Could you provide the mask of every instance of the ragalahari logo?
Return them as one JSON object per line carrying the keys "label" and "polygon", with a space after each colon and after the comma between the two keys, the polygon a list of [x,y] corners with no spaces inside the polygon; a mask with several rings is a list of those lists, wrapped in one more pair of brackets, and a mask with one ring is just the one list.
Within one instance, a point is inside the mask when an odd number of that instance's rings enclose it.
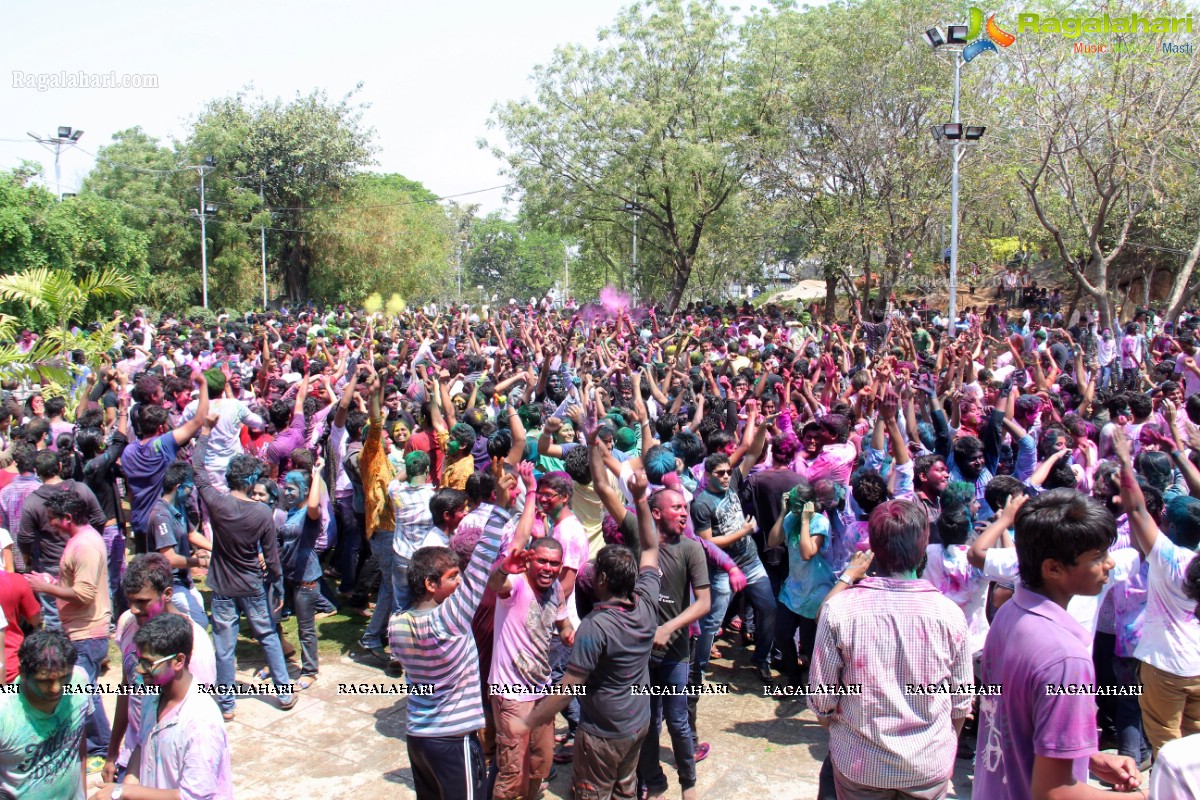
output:
{"label": "ragalahari logo", "polygon": [[[988,50],[998,52],[997,45],[1007,48],[1015,41],[1016,36],[1001,29],[996,22],[994,14],[987,16],[985,24],[985,16],[983,11],[976,7],[970,7],[969,12],[968,28],[966,38],[969,43],[962,51],[963,60],[968,62],[980,54]],[[982,32],[984,38],[979,38]]]}

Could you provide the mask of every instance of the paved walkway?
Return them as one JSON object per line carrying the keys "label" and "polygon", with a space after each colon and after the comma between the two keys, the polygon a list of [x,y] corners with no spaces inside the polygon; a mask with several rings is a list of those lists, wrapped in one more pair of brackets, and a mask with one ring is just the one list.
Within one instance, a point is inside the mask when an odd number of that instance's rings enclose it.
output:
{"label": "paved walkway", "polygon": [[[338,684],[393,684],[401,682],[386,677],[369,656],[332,658],[322,655],[321,678],[312,689],[302,692],[297,707],[288,712],[279,711],[273,697],[239,699],[236,719],[228,725],[237,800],[360,800],[365,797],[413,797],[413,784],[404,741],[405,697],[339,693]],[[737,654],[737,668],[726,658],[713,662],[713,682],[730,684],[729,695],[702,698],[698,708],[701,739],[712,744],[711,755],[699,767],[699,795],[708,800],[767,797],[777,800],[809,800],[815,797],[820,767],[826,753],[826,735],[800,700],[766,698],[743,650],[729,647]],[[546,798],[569,799],[570,765],[560,765]],[[970,762],[959,760],[951,797],[970,798]],[[246,659],[238,679],[251,685],[254,662]],[[666,768],[672,786],[667,797],[678,797],[678,785],[671,767]],[[663,730],[663,759],[671,761],[669,738]]]}

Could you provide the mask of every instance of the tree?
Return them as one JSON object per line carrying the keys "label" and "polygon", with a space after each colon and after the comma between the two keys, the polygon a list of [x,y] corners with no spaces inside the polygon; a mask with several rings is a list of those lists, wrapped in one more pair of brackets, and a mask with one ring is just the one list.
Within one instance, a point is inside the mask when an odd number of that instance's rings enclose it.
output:
{"label": "tree", "polygon": [[[314,263],[313,218],[339,203],[356,175],[373,162],[372,130],[361,127],[364,106],[353,104],[353,96],[361,86],[334,103],[319,89],[288,102],[248,97],[248,90],[210,102],[200,114],[181,153],[188,164],[199,164],[207,154],[217,157],[217,166],[208,176],[208,200],[222,206],[215,224],[209,226],[215,245],[213,264],[219,294],[228,305],[243,305],[261,291],[260,282],[252,279],[258,262],[258,234],[260,225],[266,223],[287,299],[297,302],[309,297],[309,275]],[[259,201],[260,186],[265,204]]]}
{"label": "tree", "polygon": [[158,308],[181,309],[199,303],[200,287],[197,270],[200,259],[199,222],[188,211],[198,207],[197,172],[180,166],[183,160],[177,150],[161,145],[138,126],[114,134],[112,143],[99,148],[96,164],[84,180],[81,195],[95,194],[115,202],[124,224],[142,233],[147,241],[146,260],[153,267],[146,284],[138,293],[151,305]]}
{"label": "tree", "polygon": [[[59,332],[65,332],[70,323],[85,321],[85,310],[91,305],[104,301],[128,299],[132,296],[137,285],[131,277],[108,268],[91,272],[81,279],[66,269],[52,270],[45,267],[35,267],[22,273],[0,277],[0,299],[23,304],[36,311],[43,311],[53,319]],[[46,335],[56,335],[52,330]]]}
{"label": "tree", "polygon": [[[1029,202],[1071,276],[1098,307],[1102,326],[1113,325],[1110,270],[1131,244],[1130,233],[1152,199],[1160,180],[1178,170],[1195,169],[1171,147],[1196,135],[1200,62],[1192,58],[1152,57],[1118,48],[1104,57],[1081,58],[1057,35],[1022,38],[1021,48],[1012,47],[1009,103],[1024,133],[1013,152],[1020,166],[1018,175]],[[1113,43],[1158,45],[1163,36],[1142,33],[1112,36]],[[1174,3],[1156,9],[1155,13],[1178,17],[1187,9]],[[1131,9],[1121,2],[1106,10],[1111,15],[1128,14]]]}
{"label": "tree", "polygon": [[543,297],[555,284],[562,285],[566,249],[564,240],[548,232],[503,219],[498,212],[470,224],[467,252],[463,262],[464,284],[473,287],[481,284],[489,296],[494,293],[520,300]]}
{"label": "tree", "polygon": [[[832,322],[838,284],[852,267],[864,270],[868,294],[874,266],[882,267],[879,301],[882,306],[909,261],[905,253],[934,245],[937,228],[948,206],[949,162],[930,134],[930,125],[949,120],[948,72],[914,33],[912,21],[930,15],[929,5],[912,0],[867,0],[800,10],[785,4],[761,11],[746,22],[744,37],[747,42],[743,82],[759,86],[758,95],[769,99],[772,111],[753,143],[756,153],[754,191],[760,204],[776,216],[800,221],[813,257],[823,262],[827,287],[826,318]],[[870,46],[863,46],[863,25],[869,21]]]}
{"label": "tree", "polygon": [[396,292],[402,298],[446,296],[451,279],[452,222],[434,194],[417,182],[394,175],[359,175],[350,180],[337,208],[313,214],[308,226],[313,230],[308,239],[313,258],[309,281],[310,294],[328,301],[358,304],[374,292],[386,297]]}
{"label": "tree", "polygon": [[[524,216],[549,230],[588,239],[594,249],[607,248],[606,241],[630,241],[633,220],[626,206],[639,206],[639,272],[664,276],[666,305],[674,309],[685,293],[709,225],[742,186],[750,166],[739,146],[766,109],[735,80],[739,44],[730,15],[714,0],[658,0],[624,10],[611,28],[600,31],[601,46],[591,51],[575,45],[557,48],[549,64],[535,69],[536,99],[509,102],[494,108],[492,124],[503,130],[510,150],[493,149],[507,163],[506,172],[521,192]],[[595,232],[596,228],[622,231],[621,237]]]}
{"label": "tree", "polygon": [[64,329],[70,322],[84,322],[113,307],[113,301],[133,296],[148,281],[147,237],[125,225],[117,203],[86,193],[59,203],[51,193],[29,181],[40,171],[31,165],[15,171],[0,173],[0,275],[0,298],[15,304],[9,307],[24,324],[41,327],[49,323]]}

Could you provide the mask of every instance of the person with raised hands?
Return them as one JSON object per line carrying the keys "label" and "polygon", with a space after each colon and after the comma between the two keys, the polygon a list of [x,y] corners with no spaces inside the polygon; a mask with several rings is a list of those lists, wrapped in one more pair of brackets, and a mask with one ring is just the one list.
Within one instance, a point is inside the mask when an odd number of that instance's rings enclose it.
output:
{"label": "person with raised hands", "polygon": [[273,512],[270,507],[251,498],[250,493],[264,472],[263,464],[247,454],[234,455],[228,462],[223,479],[227,493],[217,489],[205,466],[210,435],[222,420],[220,413],[215,411],[206,417],[193,454],[194,482],[208,511],[213,531],[213,549],[207,583],[212,592],[211,611],[214,643],[217,657],[218,701],[226,721],[234,718],[235,649],[239,632],[241,614],[245,614],[252,633],[264,651],[270,676],[276,687],[280,709],[289,711],[296,704],[279,635],[276,630],[264,583],[259,558],[261,554],[269,582],[273,585],[282,584],[282,571]]}
{"label": "person with raised hands", "polygon": [[460,569],[458,556],[448,547],[424,547],[414,553],[406,576],[414,605],[390,619],[389,640],[392,656],[401,663],[408,685],[424,687],[408,696],[406,732],[407,750],[418,798],[466,798],[484,796],[483,750],[477,731],[485,726],[479,673],[479,657],[472,630],[472,619],[482,597],[516,498],[517,478],[504,473],[500,461],[494,459],[492,468],[496,478],[496,502],[465,571]]}
{"label": "person with raised hands", "polygon": [[545,693],[551,683],[551,640],[555,629],[569,647],[575,634],[567,615],[567,601],[560,577],[564,551],[557,540],[546,536],[530,542],[536,505],[531,498],[536,489],[531,462],[522,462],[518,470],[527,498],[507,556],[494,567],[487,586],[497,594],[489,691],[496,728],[496,780],[493,790],[494,800],[513,800],[537,797],[542,782],[549,774],[552,764],[554,736],[552,719],[525,734],[514,733],[513,720],[527,718],[539,703],[547,702]]}
{"label": "person with raised hands", "polygon": [[[641,745],[650,724],[650,703],[632,693],[631,687],[649,685],[649,660],[658,628],[659,566],[659,539],[648,497],[648,480],[642,471],[636,471],[628,483],[637,511],[641,555],[638,561],[627,547],[611,544],[602,549],[596,559],[595,588],[600,601],[580,624],[562,685],[566,687],[586,687],[586,694],[580,698],[582,717],[574,748],[572,783],[577,798],[598,797],[631,798],[636,796],[637,767]],[[521,733],[552,720],[572,699],[568,693],[541,702],[527,720],[514,721],[514,729]]]}
{"label": "person with raised hands", "polygon": [[1200,623],[1195,615],[1196,601],[1186,593],[1187,572],[1200,544],[1200,499],[1176,494],[1166,502],[1165,530],[1161,530],[1153,515],[1147,510],[1145,498],[1134,471],[1129,439],[1122,430],[1114,435],[1114,445],[1121,468],[1119,477],[1122,505],[1127,514],[1133,544],[1143,555],[1149,566],[1148,595],[1142,636],[1134,655],[1141,662],[1140,677],[1144,688],[1141,703],[1145,733],[1155,754],[1168,742],[1187,734],[1200,732],[1200,717],[1196,698],[1200,696]]}

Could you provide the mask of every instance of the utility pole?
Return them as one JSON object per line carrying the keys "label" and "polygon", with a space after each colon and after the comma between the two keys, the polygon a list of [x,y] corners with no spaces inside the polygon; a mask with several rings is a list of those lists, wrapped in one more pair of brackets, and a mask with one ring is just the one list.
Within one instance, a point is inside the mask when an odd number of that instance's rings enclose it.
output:
{"label": "utility pole", "polygon": [[[265,221],[260,228],[261,255],[262,269],[263,293],[263,308],[266,312],[268,305],[267,268],[265,237]],[[260,202],[265,208],[264,189],[264,184],[260,178]]]}
{"label": "utility pole", "polygon": [[[205,190],[205,173],[215,168],[216,158],[211,155],[206,155],[202,164],[195,167],[199,171],[200,183],[200,193],[201,197],[199,213],[201,229],[202,261],[202,300],[204,309],[208,308],[207,254],[206,219],[210,211],[209,205],[206,201]],[[215,212],[216,208],[214,204],[211,211]]]}

